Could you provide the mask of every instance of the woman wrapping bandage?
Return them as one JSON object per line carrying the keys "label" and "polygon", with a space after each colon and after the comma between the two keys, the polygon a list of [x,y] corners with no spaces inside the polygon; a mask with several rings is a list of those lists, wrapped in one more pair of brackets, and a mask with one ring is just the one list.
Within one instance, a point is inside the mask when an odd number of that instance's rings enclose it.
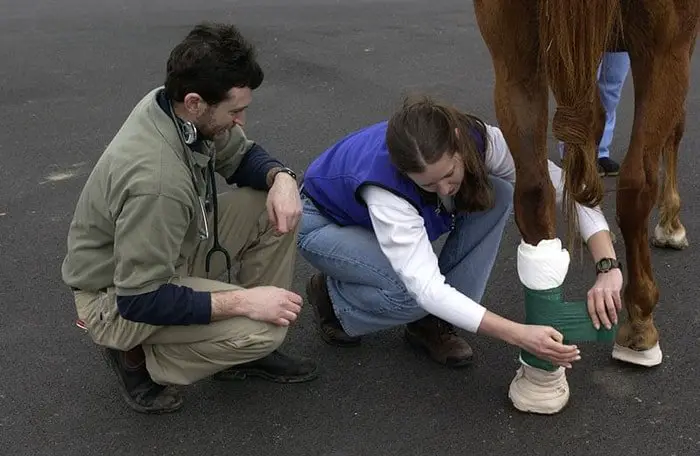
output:
{"label": "woman wrapping bandage", "polygon": [[[468,343],[454,333],[454,325],[473,333],[486,334],[507,342],[557,366],[568,367],[581,356],[576,346],[563,344],[563,334],[548,325],[524,325],[501,317],[479,305],[498,252],[503,231],[511,212],[516,167],[500,130],[456,109],[425,98],[407,100],[389,121],[372,125],[348,135],[320,155],[305,172],[302,192],[303,212],[298,242],[302,256],[321,272],[312,277],[307,288],[308,299],[315,311],[321,334],[327,342],[338,345],[356,345],[362,335],[405,324],[407,340],[415,347],[425,350],[435,361],[455,367],[469,362],[473,353]],[[608,328],[617,322],[622,278],[619,268],[612,267],[600,273],[589,295],[588,309],[594,324]],[[616,259],[607,223],[600,209],[579,207],[579,228],[595,260]],[[551,162],[548,170],[561,204],[562,170]],[[448,235],[440,256],[436,255],[430,243],[444,234]],[[560,244],[546,247],[565,254],[568,268],[568,255]]]}

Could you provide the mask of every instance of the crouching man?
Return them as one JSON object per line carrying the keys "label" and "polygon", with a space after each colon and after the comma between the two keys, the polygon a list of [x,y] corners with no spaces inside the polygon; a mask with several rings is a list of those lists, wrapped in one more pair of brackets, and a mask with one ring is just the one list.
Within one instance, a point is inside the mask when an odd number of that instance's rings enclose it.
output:
{"label": "crouching man", "polygon": [[[77,313],[117,377],[123,398],[134,410],[145,413],[163,413],[178,410],[184,402],[172,385],[186,385],[211,376],[224,380],[257,376],[277,382],[300,382],[316,378],[316,367],[310,360],[290,358],[277,350],[301,310],[302,300],[291,288],[301,205],[295,174],[244,134],[242,128],[252,93],[264,79],[253,48],[232,25],[201,24],[194,28],[170,53],[164,87],[157,87],[140,100],[95,165],[79,197],[68,234],[67,253],[62,266],[63,281],[73,289]],[[218,195],[216,188],[216,174],[237,187]]]}

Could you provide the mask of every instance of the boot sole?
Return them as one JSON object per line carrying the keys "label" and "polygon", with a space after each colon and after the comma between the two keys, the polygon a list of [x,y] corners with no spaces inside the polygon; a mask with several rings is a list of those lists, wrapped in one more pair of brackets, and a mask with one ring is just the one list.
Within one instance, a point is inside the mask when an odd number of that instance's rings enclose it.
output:
{"label": "boot sole", "polygon": [[225,377],[219,376],[215,376],[215,379],[222,381],[243,381],[251,377],[259,378],[276,383],[289,384],[309,382],[318,378],[318,369],[316,369],[312,372],[306,375],[300,376],[280,376],[271,374],[263,370],[253,369],[248,369],[244,371],[236,371],[235,374],[230,374]]}
{"label": "boot sole", "polygon": [[434,357],[428,348],[419,341],[420,340],[407,331],[404,331],[404,339],[411,348],[424,353],[430,359],[438,364],[451,368],[456,368],[465,367],[473,364],[474,359],[474,355],[467,358],[459,359],[449,358],[443,361]]}
{"label": "boot sole", "polygon": [[[340,341],[331,337],[323,331],[322,326],[320,313],[317,306],[310,302],[313,309],[313,312],[316,329],[320,336],[323,341],[330,345],[338,347],[355,347],[360,345],[361,341],[360,339],[352,341],[344,342],[346,341]],[[311,287],[309,282],[306,287],[306,291],[307,299],[311,294]]]}
{"label": "boot sole", "polygon": [[167,408],[151,408],[145,407],[137,403],[129,394],[126,388],[126,386],[122,377],[118,372],[119,368],[115,363],[113,359],[108,355],[104,349],[99,350],[103,358],[113,372],[117,375],[119,390],[120,394],[130,408],[131,408],[137,412],[145,414],[158,415],[170,413],[177,411],[184,405],[184,400],[180,399],[177,403]]}

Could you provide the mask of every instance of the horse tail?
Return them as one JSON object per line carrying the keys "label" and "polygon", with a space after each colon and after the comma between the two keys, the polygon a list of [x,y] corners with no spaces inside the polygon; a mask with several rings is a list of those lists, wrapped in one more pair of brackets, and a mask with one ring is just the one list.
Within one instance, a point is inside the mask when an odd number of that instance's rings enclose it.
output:
{"label": "horse tail", "polygon": [[568,232],[571,246],[577,234],[575,202],[593,208],[603,200],[604,190],[597,168],[597,148],[594,136],[595,117],[598,113],[594,97],[598,97],[597,70],[610,36],[614,21],[619,18],[620,11],[619,0],[539,0],[539,33],[542,59],[551,88],[557,102],[557,107],[553,119],[552,128],[554,136],[565,144],[564,173],[564,203],[566,217],[569,221]]}

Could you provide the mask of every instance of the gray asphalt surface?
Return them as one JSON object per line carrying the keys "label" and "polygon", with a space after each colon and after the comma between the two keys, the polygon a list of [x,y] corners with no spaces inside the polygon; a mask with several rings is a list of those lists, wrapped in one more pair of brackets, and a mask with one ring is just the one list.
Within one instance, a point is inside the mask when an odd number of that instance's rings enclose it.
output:
{"label": "gray asphalt surface", "polygon": [[[267,75],[249,114],[248,134],[300,171],[331,142],[355,128],[387,117],[406,91],[425,90],[495,122],[492,100],[493,76],[488,54],[475,24],[471,3],[465,0],[420,1],[248,0],[95,2],[80,0],[0,1],[0,261],[2,266],[0,296],[0,453],[4,455],[504,455],[700,455],[700,431],[698,381],[700,313],[697,299],[698,217],[700,159],[693,152],[700,149],[700,69],[695,59],[680,169],[682,216],[692,245],[684,252],[653,251],[654,270],[662,293],[656,317],[662,336],[665,363],[651,371],[613,363],[608,345],[584,345],[583,358],[568,375],[572,396],[568,409],[550,418],[515,412],[506,395],[516,367],[516,349],[485,337],[467,336],[478,356],[474,367],[450,371],[409,350],[399,328],[365,338],[362,347],[342,350],[325,345],[314,331],[309,308],[291,331],[285,350],[313,357],[322,366],[322,377],[313,383],[284,386],[257,381],[228,384],[203,381],[185,390],[186,407],[178,414],[156,417],[136,415],[121,402],[113,376],[85,335],[72,325],[75,317],[71,295],[59,278],[66,232],[78,194],[92,165],[138,98],[162,81],[168,51],[200,20],[233,21],[256,43]],[[517,228],[510,224],[484,303],[501,315],[523,319],[522,293],[516,270]],[[619,110],[613,157],[621,160],[630,132],[633,108],[631,77],[627,82]],[[582,298],[593,281],[590,262],[581,264],[579,255],[571,266],[566,285],[569,298]],[[294,290],[301,293],[312,269],[299,258]],[[614,194],[607,196],[605,209],[614,225]]]}

